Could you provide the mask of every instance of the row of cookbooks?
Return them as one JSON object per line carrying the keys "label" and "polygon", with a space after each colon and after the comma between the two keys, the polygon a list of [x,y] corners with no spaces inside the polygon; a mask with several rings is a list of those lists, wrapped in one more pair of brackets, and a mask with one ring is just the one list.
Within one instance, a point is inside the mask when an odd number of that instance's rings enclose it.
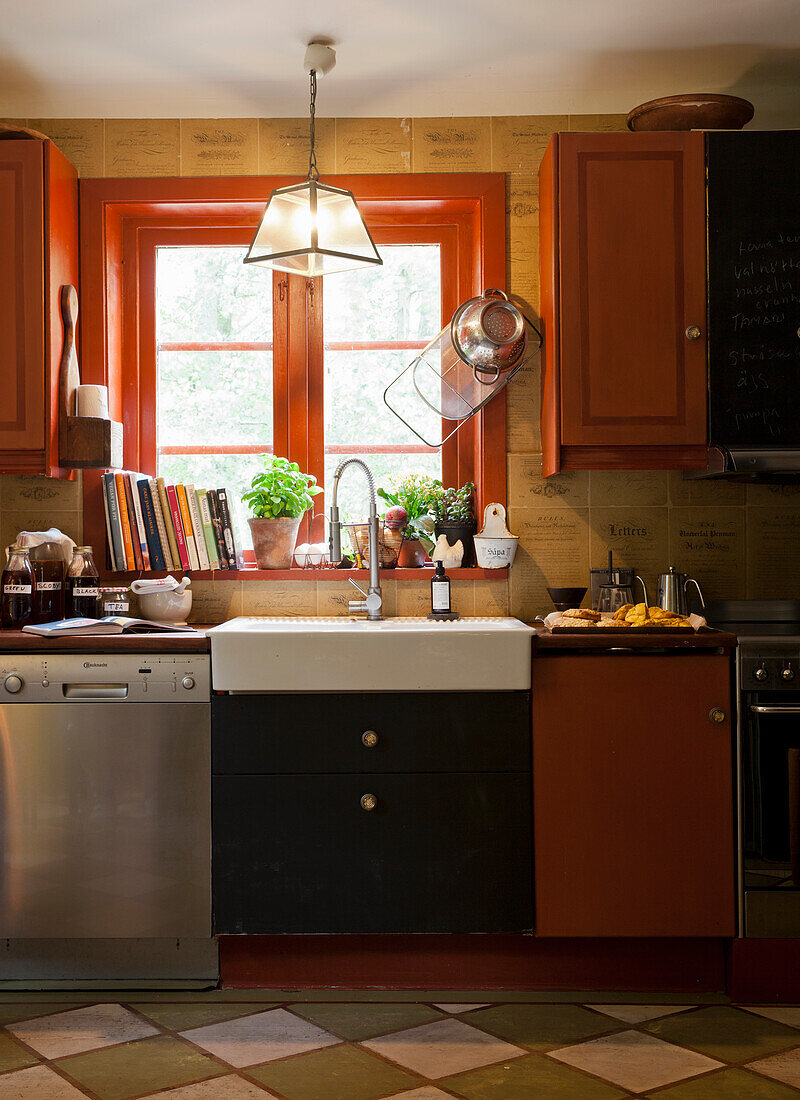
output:
{"label": "row of cookbooks", "polygon": [[226,489],[196,489],[194,485],[166,484],[163,477],[152,478],[138,473],[119,472],[104,474],[102,478],[110,563],[112,568],[119,571],[237,569],[237,552]]}

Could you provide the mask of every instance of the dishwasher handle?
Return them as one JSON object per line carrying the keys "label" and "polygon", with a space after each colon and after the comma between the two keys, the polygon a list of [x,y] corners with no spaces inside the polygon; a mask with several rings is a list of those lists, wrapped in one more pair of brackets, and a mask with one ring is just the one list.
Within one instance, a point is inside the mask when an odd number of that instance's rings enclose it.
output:
{"label": "dishwasher handle", "polygon": [[74,700],[101,701],[125,699],[128,695],[128,683],[91,683],[85,682],[83,683],[63,683],[62,688],[63,696],[67,699]]}
{"label": "dishwasher handle", "polygon": [[779,716],[784,715],[788,716],[795,715],[800,715],[800,706],[784,705],[764,706],[766,705],[750,705],[750,711],[755,714]]}

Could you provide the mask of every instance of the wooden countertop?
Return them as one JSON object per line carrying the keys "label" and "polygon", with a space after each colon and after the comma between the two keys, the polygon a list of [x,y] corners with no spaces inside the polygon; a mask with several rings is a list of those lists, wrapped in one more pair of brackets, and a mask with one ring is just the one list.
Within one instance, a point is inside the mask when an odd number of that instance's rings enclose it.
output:
{"label": "wooden countertop", "polygon": [[619,634],[588,630],[583,634],[554,634],[533,623],[536,632],[533,639],[533,654],[571,650],[607,652],[611,650],[639,651],[654,650],[706,650],[733,649],[738,645],[736,635],[709,628],[704,629],[692,635],[646,634]]}
{"label": "wooden countertop", "polygon": [[210,641],[206,635],[204,626],[199,626],[196,633],[181,633],[125,634],[99,636],[80,636],[48,638],[20,631],[0,630],[0,653],[85,653],[89,654],[128,653],[210,653]]}

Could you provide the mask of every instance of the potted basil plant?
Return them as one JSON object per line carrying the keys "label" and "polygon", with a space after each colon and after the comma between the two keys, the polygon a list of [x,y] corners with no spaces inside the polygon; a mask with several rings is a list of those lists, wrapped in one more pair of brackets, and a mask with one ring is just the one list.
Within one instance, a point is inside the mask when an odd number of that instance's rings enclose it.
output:
{"label": "potted basil plant", "polygon": [[242,501],[247,504],[253,516],[247,520],[251,531],[256,561],[260,569],[290,569],[300,523],[304,514],[313,507],[313,497],[322,492],[313,475],[302,473],[298,464],[278,456],[262,455],[265,468],[252,478],[251,489],[242,495]]}
{"label": "potted basil plant", "polygon": [[425,475],[410,474],[397,481],[392,489],[379,488],[376,493],[391,505],[385,515],[384,524],[391,529],[403,528],[403,541],[400,548],[397,565],[403,568],[419,567],[425,565],[434,545],[433,535],[434,521],[431,512],[432,501],[441,488],[441,481]]}
{"label": "potted basil plant", "polygon": [[436,538],[444,534],[450,546],[454,546],[460,539],[464,549],[462,566],[474,566],[476,562],[474,538],[477,528],[474,507],[475,485],[470,482],[459,488],[439,488],[431,504],[431,510],[435,523],[434,529]]}

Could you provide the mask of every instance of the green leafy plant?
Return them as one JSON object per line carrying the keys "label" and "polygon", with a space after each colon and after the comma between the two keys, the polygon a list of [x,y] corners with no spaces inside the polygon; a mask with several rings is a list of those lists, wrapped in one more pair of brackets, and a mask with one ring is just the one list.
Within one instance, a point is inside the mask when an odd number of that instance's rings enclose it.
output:
{"label": "green leafy plant", "polygon": [[468,524],[475,521],[474,502],[475,485],[469,481],[459,489],[439,487],[431,503],[431,511],[435,520],[436,524]]}
{"label": "green leafy plant", "polygon": [[433,546],[432,534],[434,523],[432,513],[433,502],[442,488],[441,482],[429,476],[417,474],[410,474],[397,481],[392,489],[378,488],[377,494],[391,505],[403,507],[408,514],[408,521],[403,533],[404,540],[419,539],[429,552]]}
{"label": "green leafy plant", "polygon": [[256,474],[251,480],[251,490],[243,494],[241,499],[247,505],[255,518],[299,518],[313,506],[313,497],[322,492],[313,475],[302,473],[297,463],[293,463],[284,458],[270,455],[261,455],[266,469]]}

